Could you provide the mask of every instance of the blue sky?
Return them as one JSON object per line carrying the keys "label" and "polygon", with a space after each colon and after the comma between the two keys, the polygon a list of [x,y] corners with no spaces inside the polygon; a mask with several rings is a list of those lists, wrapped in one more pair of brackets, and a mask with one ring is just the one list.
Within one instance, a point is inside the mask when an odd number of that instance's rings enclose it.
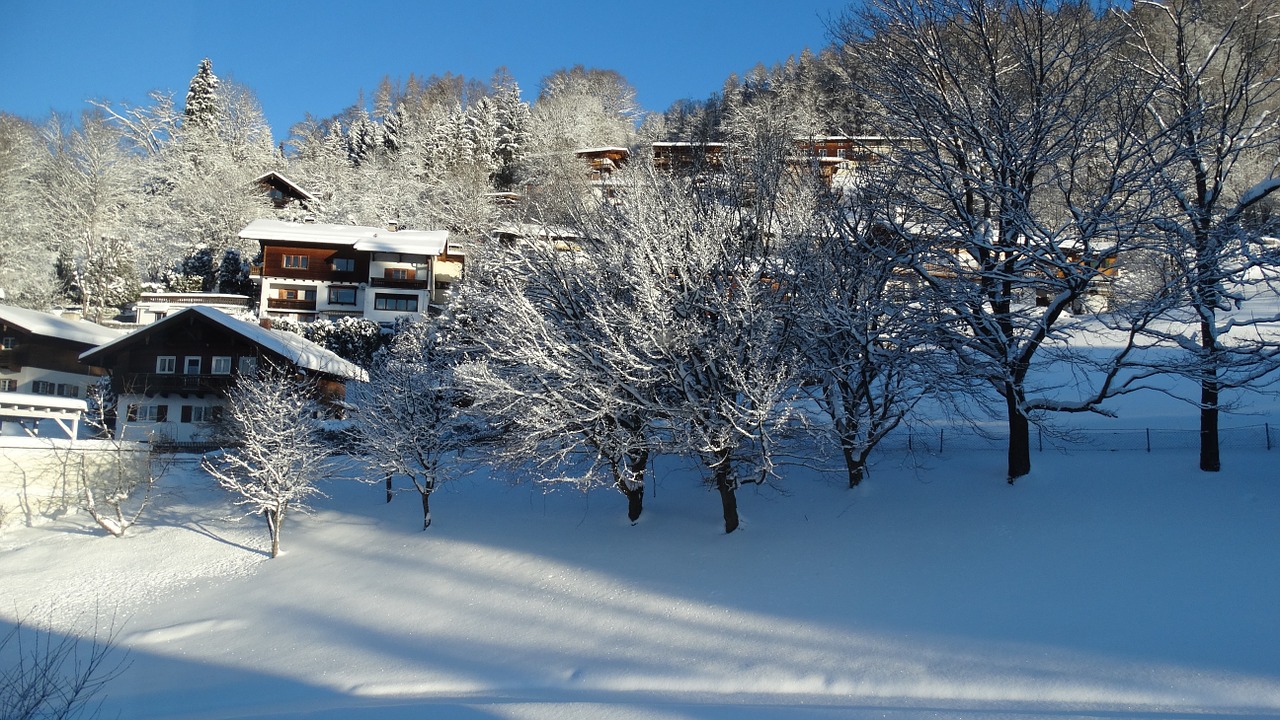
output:
{"label": "blue sky", "polygon": [[578,64],[618,71],[634,85],[644,108],[661,111],[680,98],[701,99],[718,90],[729,73],[743,73],[760,61],[770,66],[807,47],[816,51],[828,45],[827,23],[848,7],[848,0],[646,0],[636,3],[574,0],[550,2],[500,0],[307,2],[132,0],[126,2],[7,0],[0,28],[0,111],[34,119],[82,110],[88,98],[144,104],[149,90],[170,90],[180,102],[201,58],[210,56],[216,74],[248,86],[256,93],[277,138],[309,112],[318,117],[332,115],[353,103],[362,87],[369,97],[383,75],[396,79],[450,72],[488,81],[496,68],[506,66],[530,102],[536,97],[539,81],[553,70]]}

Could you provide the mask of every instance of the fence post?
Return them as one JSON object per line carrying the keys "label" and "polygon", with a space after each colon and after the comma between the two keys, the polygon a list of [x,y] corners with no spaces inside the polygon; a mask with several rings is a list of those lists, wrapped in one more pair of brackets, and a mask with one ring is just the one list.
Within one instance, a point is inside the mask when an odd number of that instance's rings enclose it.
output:
{"label": "fence post", "polygon": [[913,432],[910,430],[908,430],[908,451],[913,453]]}
{"label": "fence post", "polygon": [[1269,423],[1264,423],[1264,430],[1266,434],[1266,450],[1270,451],[1272,448],[1271,444],[1269,427]]}
{"label": "fence post", "polygon": [[939,454],[942,454],[944,451],[944,443],[945,429],[940,427],[939,434]]}
{"label": "fence post", "polygon": [[1040,452],[1043,452],[1043,428],[1037,425],[1038,441],[1038,448]]}
{"label": "fence post", "polygon": [[1151,433],[1150,428],[1146,428],[1146,450],[1149,454],[1151,451]]}

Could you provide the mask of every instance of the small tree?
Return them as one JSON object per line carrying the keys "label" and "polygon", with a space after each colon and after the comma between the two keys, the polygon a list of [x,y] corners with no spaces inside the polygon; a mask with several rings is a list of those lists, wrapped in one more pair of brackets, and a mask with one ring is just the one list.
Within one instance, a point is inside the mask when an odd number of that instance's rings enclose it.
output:
{"label": "small tree", "polygon": [[377,354],[370,370],[368,383],[352,384],[348,400],[356,407],[352,424],[363,456],[368,465],[390,481],[396,475],[407,477],[421,497],[424,531],[431,525],[430,497],[446,478],[449,458],[466,445],[467,436],[460,418],[460,408],[467,403],[465,395],[456,388],[453,379],[453,351],[446,344],[434,322],[424,320],[404,325],[387,349]]}
{"label": "small tree", "polygon": [[249,515],[262,514],[267,522],[271,540],[271,558],[278,557],[283,525],[290,511],[306,512],[309,498],[324,495],[315,484],[330,467],[331,453],[319,434],[321,427],[316,399],[318,390],[314,380],[301,378],[283,369],[269,368],[256,375],[240,374],[232,388],[226,421],[227,438],[224,452],[214,458],[206,457],[201,465],[223,487],[238,497],[236,504],[246,508]]}

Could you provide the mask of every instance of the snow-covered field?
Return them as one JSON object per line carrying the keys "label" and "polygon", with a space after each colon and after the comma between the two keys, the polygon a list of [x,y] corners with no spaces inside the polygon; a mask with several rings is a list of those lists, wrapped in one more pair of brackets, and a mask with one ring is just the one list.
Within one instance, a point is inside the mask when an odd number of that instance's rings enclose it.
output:
{"label": "snow-covered field", "polygon": [[1001,453],[975,451],[883,456],[862,488],[844,489],[839,476],[794,467],[780,488],[742,491],[743,529],[723,534],[717,496],[698,485],[696,470],[663,461],[639,525],[627,524],[621,496],[607,490],[584,495],[472,478],[443,489],[434,502],[435,525],[423,533],[415,495],[403,495],[387,506],[380,488],[334,479],[314,516],[292,518],[281,559],[266,559],[266,530],[258,518],[239,519],[193,463],[169,478],[150,518],[123,540],[105,537],[80,516],[33,528],[12,527],[0,535],[0,632],[16,618],[49,619],[60,632],[81,633],[95,615],[116,620],[132,665],[108,688],[103,717],[148,718],[302,717],[567,718],[1131,718],[1280,717],[1280,480],[1274,471],[1280,450],[1229,450],[1222,474],[1201,474],[1191,449],[1156,453],[1038,452],[1033,473],[1012,487],[1004,483]]}

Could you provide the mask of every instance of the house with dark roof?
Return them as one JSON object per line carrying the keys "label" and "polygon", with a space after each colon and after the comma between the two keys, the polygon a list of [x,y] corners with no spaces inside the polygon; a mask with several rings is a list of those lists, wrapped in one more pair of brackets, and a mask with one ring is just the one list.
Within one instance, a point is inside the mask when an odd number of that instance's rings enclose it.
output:
{"label": "house with dark roof", "polygon": [[81,363],[78,356],[86,350],[121,337],[123,332],[83,321],[18,307],[0,305],[0,435],[40,435],[55,431],[75,439],[79,422],[86,407],[85,401],[90,389],[104,373],[103,368]]}
{"label": "house with dark roof", "polygon": [[324,400],[337,402],[345,395],[345,381],[368,379],[364,369],[293,333],[265,328],[206,306],[186,307],[130,334],[84,352],[79,360],[108,369],[113,393],[116,397],[114,433],[118,440],[162,439],[180,443],[209,440],[213,423],[219,420],[236,377],[268,367],[286,368],[314,379]]}

